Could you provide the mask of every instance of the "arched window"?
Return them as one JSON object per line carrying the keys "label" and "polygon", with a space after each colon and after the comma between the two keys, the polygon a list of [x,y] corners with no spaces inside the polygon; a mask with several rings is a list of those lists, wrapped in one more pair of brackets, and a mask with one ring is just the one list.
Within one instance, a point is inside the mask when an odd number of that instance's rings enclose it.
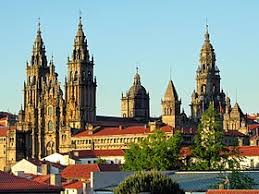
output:
{"label": "arched window", "polygon": [[54,122],[50,121],[48,123],[48,130],[51,131],[53,130],[53,123]]}
{"label": "arched window", "polygon": [[77,81],[78,77],[78,72],[76,70],[74,77],[74,81]]}
{"label": "arched window", "polygon": [[50,106],[48,108],[48,115],[51,116],[53,115],[53,108],[54,107]]}

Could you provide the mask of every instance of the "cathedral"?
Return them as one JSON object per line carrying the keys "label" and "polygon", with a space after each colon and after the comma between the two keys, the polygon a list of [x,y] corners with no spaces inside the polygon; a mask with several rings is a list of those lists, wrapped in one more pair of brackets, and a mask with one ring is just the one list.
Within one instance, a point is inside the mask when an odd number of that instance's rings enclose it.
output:
{"label": "cathedral", "polygon": [[150,118],[150,98],[149,94],[141,82],[140,74],[137,68],[132,85],[126,93],[121,95],[121,117],[96,116],[96,94],[97,82],[94,73],[94,58],[89,53],[87,41],[83,28],[81,16],[80,16],[76,34],[74,40],[71,55],[67,60],[67,74],[63,91],[58,80],[58,75],[55,70],[55,65],[53,55],[48,62],[41,30],[39,23],[32,51],[32,55],[30,60],[26,65],[26,80],[24,83],[23,93],[24,101],[18,116],[17,132],[16,160],[28,157],[41,158],[56,152],[63,153],[67,153],[74,150],[93,149],[125,149],[130,142],[138,142],[156,128],[160,128],[170,135],[176,130],[182,130],[183,133],[193,135],[194,131],[203,112],[206,111],[210,103],[213,102],[215,107],[220,113],[223,123],[224,130],[238,130],[242,128],[243,132],[247,132],[247,119],[237,102],[232,109],[229,98],[225,94],[220,85],[220,71],[216,64],[216,55],[213,47],[211,43],[207,25],[206,28],[204,42],[200,52],[200,58],[198,68],[196,74],[196,87],[191,96],[191,115],[189,118],[181,108],[182,103],[175,86],[173,80],[169,80],[163,97],[161,100],[161,117],[155,118]]}

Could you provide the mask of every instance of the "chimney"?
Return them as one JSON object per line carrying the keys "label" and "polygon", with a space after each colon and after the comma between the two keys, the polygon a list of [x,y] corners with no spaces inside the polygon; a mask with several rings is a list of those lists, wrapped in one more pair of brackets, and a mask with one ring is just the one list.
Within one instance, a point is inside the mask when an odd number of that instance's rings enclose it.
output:
{"label": "chimney", "polygon": [[50,164],[48,163],[42,163],[41,166],[41,174],[44,175],[48,175],[50,171]]}
{"label": "chimney", "polygon": [[60,174],[50,174],[50,185],[61,186],[61,178]]}

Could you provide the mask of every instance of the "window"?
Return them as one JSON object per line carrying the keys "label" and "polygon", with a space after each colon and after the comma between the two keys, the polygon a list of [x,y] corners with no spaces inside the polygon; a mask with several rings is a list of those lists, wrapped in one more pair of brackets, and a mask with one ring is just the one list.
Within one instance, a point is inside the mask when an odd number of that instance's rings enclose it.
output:
{"label": "window", "polygon": [[74,77],[74,81],[77,81],[78,77],[78,72],[76,70]]}
{"label": "window", "polygon": [[50,106],[48,108],[48,115],[51,116],[53,115],[53,108],[54,107]]}
{"label": "window", "polygon": [[54,122],[50,121],[48,123],[48,130],[51,131],[53,130],[53,123]]}

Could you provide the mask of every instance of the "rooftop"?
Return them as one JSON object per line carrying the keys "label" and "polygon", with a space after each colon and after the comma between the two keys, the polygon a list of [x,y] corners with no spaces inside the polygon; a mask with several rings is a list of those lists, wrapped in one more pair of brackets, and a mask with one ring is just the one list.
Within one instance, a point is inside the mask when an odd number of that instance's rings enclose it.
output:
{"label": "rooftop", "polygon": [[43,192],[48,193],[59,192],[64,189],[60,187],[55,186],[37,182],[36,181],[32,181],[25,178],[20,177],[9,174],[2,171],[0,171],[0,193],[17,192]]}

